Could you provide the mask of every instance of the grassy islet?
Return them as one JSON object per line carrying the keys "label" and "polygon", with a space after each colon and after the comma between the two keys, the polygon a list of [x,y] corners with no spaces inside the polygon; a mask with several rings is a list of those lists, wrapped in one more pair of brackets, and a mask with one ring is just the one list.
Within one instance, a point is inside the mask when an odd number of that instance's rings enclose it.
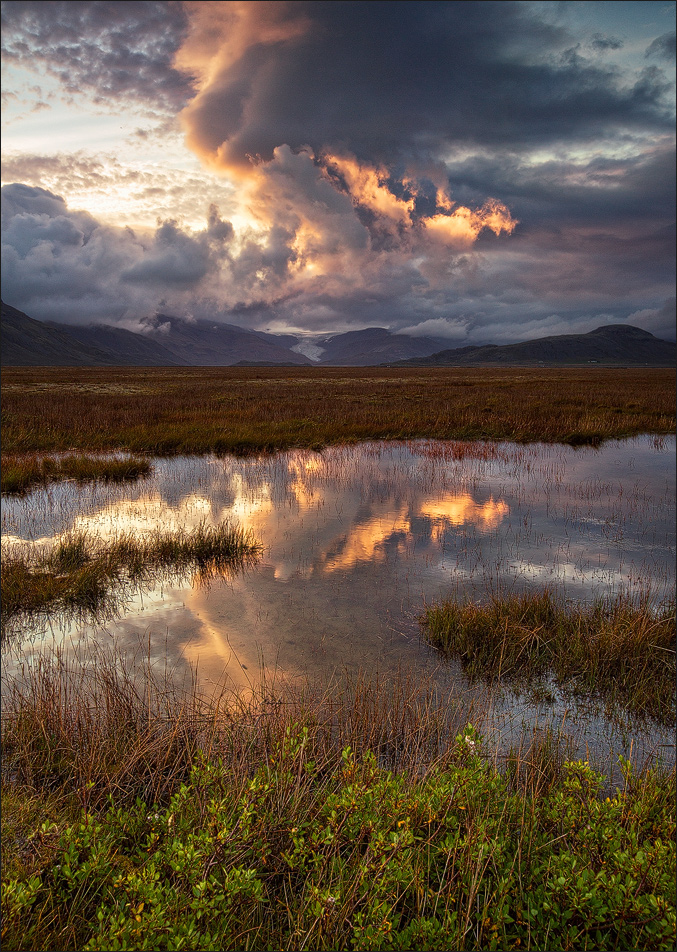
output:
{"label": "grassy islet", "polygon": [[231,525],[226,521],[213,526],[201,523],[191,530],[165,531],[158,529],[144,537],[122,532],[108,541],[77,531],[62,536],[48,553],[10,549],[3,554],[1,572],[2,634],[12,623],[41,613],[46,614],[62,611],[85,611],[96,617],[109,614],[117,608],[119,600],[130,587],[135,588],[164,573],[196,572],[205,580],[210,574],[238,569],[259,555],[261,546],[249,531]]}
{"label": "grassy islet", "polygon": [[528,685],[545,676],[553,676],[560,685],[574,687],[578,692],[601,696],[613,703],[619,703],[635,714],[651,716],[665,723],[675,722],[675,602],[655,605],[648,595],[633,598],[626,594],[595,601],[592,605],[568,604],[548,589],[541,591],[495,597],[481,604],[468,600],[450,600],[429,608],[421,620],[426,639],[446,654],[459,658],[467,675],[497,682],[502,679],[516,686]]}
{"label": "grassy islet", "polygon": [[1,471],[1,492],[9,494],[19,494],[27,492],[37,486],[44,486],[51,482],[71,479],[80,482],[96,480],[114,482],[132,481],[149,475],[152,469],[150,461],[142,457],[115,458],[80,454],[71,454],[60,457],[41,456],[33,453],[25,455],[7,455],[2,457]]}

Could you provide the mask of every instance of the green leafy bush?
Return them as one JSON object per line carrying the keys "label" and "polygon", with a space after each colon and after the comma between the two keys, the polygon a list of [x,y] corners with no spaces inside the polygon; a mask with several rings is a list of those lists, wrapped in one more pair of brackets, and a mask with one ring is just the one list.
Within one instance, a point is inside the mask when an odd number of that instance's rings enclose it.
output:
{"label": "green leafy bush", "polygon": [[37,832],[52,841],[38,869],[3,884],[3,948],[154,949],[268,949],[291,948],[375,950],[480,949],[672,949],[675,941],[675,834],[672,779],[653,770],[638,778],[624,760],[624,787],[605,797],[605,778],[584,762],[566,762],[558,779],[537,798],[517,789],[483,756],[480,737],[469,727],[459,734],[448,761],[422,776],[391,773],[369,751],[359,758],[346,746],[331,764],[314,762],[309,728],[288,728],[282,740],[245,778],[224,761],[201,758],[165,805],[117,804],[112,796],[100,815],[83,811],[77,821]]}

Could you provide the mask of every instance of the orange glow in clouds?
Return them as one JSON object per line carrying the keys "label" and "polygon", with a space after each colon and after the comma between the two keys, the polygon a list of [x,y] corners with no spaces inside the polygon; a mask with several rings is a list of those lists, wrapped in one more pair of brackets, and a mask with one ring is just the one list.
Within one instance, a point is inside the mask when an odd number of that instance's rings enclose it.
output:
{"label": "orange glow in clouds", "polygon": [[433,522],[448,523],[455,526],[467,524],[473,524],[485,531],[496,528],[509,513],[509,506],[502,500],[494,501],[493,497],[483,503],[476,503],[468,493],[453,494],[449,493],[439,499],[424,501],[419,508],[420,515],[430,518]]}
{"label": "orange glow in clouds", "polygon": [[503,231],[510,235],[517,223],[511,216],[506,206],[494,199],[489,199],[477,212],[463,206],[457,206],[448,214],[439,214],[423,219],[426,231],[441,242],[454,246],[471,245],[477,238],[482,229],[489,228],[498,236]]}
{"label": "orange glow in clouds", "polygon": [[186,145],[198,155],[205,165],[217,171],[227,171],[232,179],[248,178],[251,167],[250,157],[241,155],[230,147],[229,139],[237,132],[238,117],[233,117],[226,125],[229,135],[220,142],[214,140],[215,132],[210,116],[213,101],[223,97],[227,99],[231,91],[232,75],[248,51],[257,46],[271,46],[291,41],[304,35],[310,27],[310,20],[296,9],[295,4],[281,0],[259,0],[253,3],[248,0],[231,0],[215,3],[211,0],[187,0],[184,5],[188,15],[188,34],[174,56],[174,67],[194,78],[197,94],[179,116],[186,133]]}
{"label": "orange glow in clouds", "polygon": [[[498,235],[502,232],[511,234],[517,223],[505,205],[495,199],[488,199],[480,209],[475,211],[465,206],[455,205],[446,193],[438,189],[437,204],[443,210],[434,215],[419,218],[428,236],[446,245],[466,247],[475,242],[482,229],[488,228]],[[355,204],[366,206],[378,216],[409,228],[414,227],[415,200],[399,198],[390,191],[387,182],[389,175],[387,169],[361,164],[354,158],[324,153],[323,157],[328,167],[340,173]],[[416,192],[416,182],[407,176],[403,181],[409,191]]]}
{"label": "orange glow in clouds", "polygon": [[[427,216],[417,213],[415,198],[419,185],[411,169],[400,179],[409,197],[394,194],[389,186],[392,171],[382,165],[365,162],[326,143],[270,142],[268,125],[258,128],[255,119],[261,102],[267,97],[266,76],[280,50],[287,55],[318,27],[312,19],[312,6],[282,1],[253,3],[242,0],[216,3],[191,0],[185,4],[189,20],[188,33],[173,62],[176,67],[194,77],[196,94],[181,115],[188,146],[208,168],[227,176],[238,185],[239,207],[231,217],[241,225],[235,239],[265,247],[267,232],[274,226],[293,235],[288,245],[297,257],[290,259],[288,276],[301,283],[362,270],[371,237],[355,238],[356,230],[367,228],[360,222],[346,225],[346,214],[339,204],[322,198],[322,188],[346,194],[354,206],[368,208],[375,216],[377,228],[391,232],[396,249],[427,252],[468,249],[486,228],[498,235],[511,234],[517,224],[504,204],[491,197],[477,210],[454,203],[444,188],[438,188],[435,214]],[[254,50],[260,66],[255,69],[247,61]],[[295,161],[302,152],[308,162]],[[350,234],[350,240],[342,241],[342,234]]]}
{"label": "orange glow in clouds", "polygon": [[378,214],[400,221],[410,223],[414,204],[413,198],[407,201],[398,198],[390,192],[386,183],[388,176],[387,170],[383,168],[378,169],[364,165],[360,165],[354,157],[343,158],[325,153],[326,162],[338,171],[343,177],[354,201],[368,207]]}

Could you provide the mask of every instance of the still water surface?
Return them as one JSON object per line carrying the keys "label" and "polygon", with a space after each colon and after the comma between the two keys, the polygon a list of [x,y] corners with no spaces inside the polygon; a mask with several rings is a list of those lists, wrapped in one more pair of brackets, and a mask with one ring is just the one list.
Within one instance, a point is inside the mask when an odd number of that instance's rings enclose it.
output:
{"label": "still water surface", "polygon": [[[296,450],[256,459],[193,457],[156,460],[152,477],[128,486],[57,484],[21,499],[3,499],[2,544],[47,547],[62,533],[79,529],[104,538],[124,530],[139,533],[229,520],[252,530],[265,547],[260,563],[238,575],[209,583],[164,581],[127,599],[122,615],[102,626],[56,618],[47,629],[36,627],[4,653],[6,670],[54,646],[83,655],[89,645],[112,643],[123,649],[149,643],[154,658],[166,657],[177,670],[197,664],[202,685],[227,682],[239,688],[250,686],[262,675],[295,679],[363,670],[387,674],[402,666],[442,679],[463,680],[456,665],[440,664],[439,656],[422,642],[417,619],[425,605],[453,595],[481,599],[492,593],[551,586],[573,599],[584,600],[650,585],[658,597],[675,591],[675,439],[645,437],[606,443],[600,449],[553,446],[416,441],[326,448],[322,453]],[[497,706],[514,719],[543,717],[542,708],[510,697]],[[569,703],[558,697],[547,713],[561,719]]]}

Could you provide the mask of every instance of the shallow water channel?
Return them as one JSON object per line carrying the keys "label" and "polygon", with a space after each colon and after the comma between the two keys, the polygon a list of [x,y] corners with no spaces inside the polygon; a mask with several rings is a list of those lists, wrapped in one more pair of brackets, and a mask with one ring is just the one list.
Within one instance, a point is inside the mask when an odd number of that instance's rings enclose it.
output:
{"label": "shallow water channel", "polygon": [[[2,654],[5,677],[46,650],[58,649],[85,659],[93,645],[111,645],[134,654],[142,643],[157,662],[166,659],[178,673],[195,664],[203,688],[222,683],[245,689],[261,678],[305,679],[365,671],[386,676],[401,668],[467,689],[457,664],[444,662],[421,638],[418,617],[426,605],[453,595],[486,598],[489,594],[549,586],[578,601],[650,586],[657,598],[675,591],[675,439],[642,437],[605,443],[601,448],[422,441],[330,447],[319,453],[295,450],[255,459],[192,457],[155,460],[152,477],[127,485],[61,483],[2,503],[2,546],[48,547],[62,533],[79,529],[104,538],[130,529],[137,534],[227,520],[251,528],[265,548],[259,563],[230,578],[176,583],[166,579],[127,598],[119,616],[103,624],[57,617],[14,638]],[[547,703],[506,695],[491,702],[495,722],[507,725],[550,721],[574,726],[579,744],[621,751],[631,742],[674,758],[673,734],[655,729],[620,731],[601,718],[574,706],[556,691]]]}

